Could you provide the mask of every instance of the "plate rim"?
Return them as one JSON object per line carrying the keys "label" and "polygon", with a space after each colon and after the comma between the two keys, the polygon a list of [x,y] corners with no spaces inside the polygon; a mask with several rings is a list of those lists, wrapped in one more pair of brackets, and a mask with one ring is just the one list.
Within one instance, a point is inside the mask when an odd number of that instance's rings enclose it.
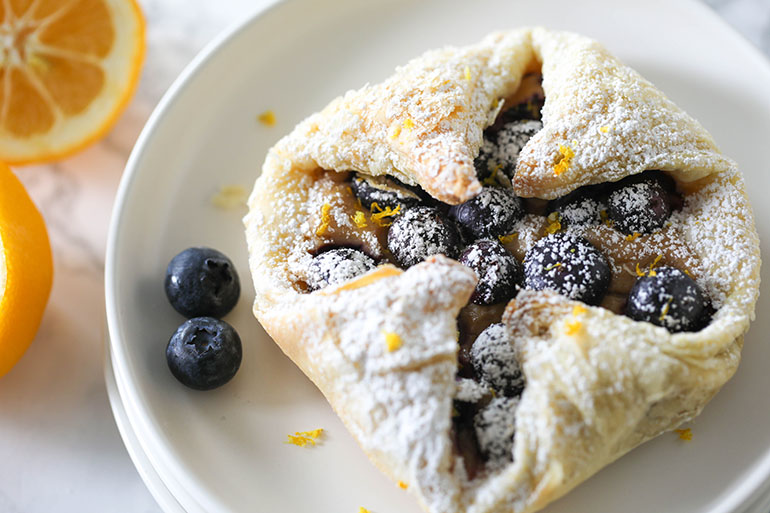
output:
{"label": "plate rim", "polygon": [[[119,317],[115,293],[117,246],[120,228],[124,220],[124,207],[135,184],[143,155],[163,119],[197,74],[201,73],[205,66],[252,25],[271,12],[287,6],[312,0],[269,0],[242,18],[231,23],[201,49],[176,78],[153,109],[133,147],[124,169],[111,211],[106,248],[104,277],[105,309],[107,324],[105,373],[108,365],[112,369],[117,387],[115,396],[109,395],[112,410],[122,438],[129,451],[133,464],[139,468],[123,433],[113,401],[120,401],[126,413],[127,426],[136,434],[140,432],[133,423],[145,424],[141,419],[131,418],[137,407],[137,396],[122,390],[125,386],[120,368],[120,341]],[[714,508],[710,513],[736,513],[748,511],[756,503],[770,496],[770,445],[751,471],[750,475]],[[696,9],[721,25],[725,31],[730,33],[733,40],[770,78],[770,60],[758,48],[702,1],[694,0],[678,0],[683,4]],[[158,462],[155,455],[148,451],[142,438],[137,435],[140,448],[147,458],[154,471],[158,472]],[[173,488],[160,477],[164,485],[176,499]],[[140,471],[143,481],[152,490],[145,478],[144,474]],[[770,89],[766,95],[770,100]],[[105,381],[110,377],[105,374]]]}

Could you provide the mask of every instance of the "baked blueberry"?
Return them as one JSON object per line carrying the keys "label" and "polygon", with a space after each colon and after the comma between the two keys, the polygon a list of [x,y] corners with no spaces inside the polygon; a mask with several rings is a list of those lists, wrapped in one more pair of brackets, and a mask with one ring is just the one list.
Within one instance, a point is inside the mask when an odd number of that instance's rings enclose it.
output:
{"label": "baked blueberry", "polygon": [[605,257],[589,242],[584,238],[566,233],[555,233],[541,239],[527,252],[524,263],[525,285],[529,289],[540,290],[549,289],[573,299],[593,305],[599,304],[607,291],[611,276],[609,265]]}
{"label": "baked blueberry", "polygon": [[564,196],[550,202],[549,201],[548,212],[558,212],[561,225],[565,228],[569,226],[587,226],[597,224],[601,222],[601,211],[605,208],[604,203],[600,200],[599,188],[592,186],[582,187]]}
{"label": "baked blueberry", "polygon": [[404,268],[410,267],[435,254],[443,254],[451,258],[456,258],[459,250],[460,242],[460,236],[452,223],[443,217],[437,209],[424,206],[417,206],[406,210],[403,214],[398,216],[388,230],[387,239],[388,248],[399,265]]}
{"label": "baked blueberry", "polygon": [[474,420],[474,427],[479,449],[487,461],[487,469],[496,470],[513,461],[513,448],[515,431],[516,411],[520,398],[496,397],[476,413]]}
{"label": "baked blueberry", "polygon": [[647,275],[637,279],[630,291],[625,313],[629,317],[638,321],[645,321],[665,328],[672,332],[696,331],[703,327],[708,320],[708,303],[702,290],[694,280],[682,271],[673,267],[665,266],[655,269]]}
{"label": "baked blueberry", "polygon": [[513,232],[517,222],[524,216],[525,212],[522,200],[509,189],[498,187],[484,187],[478,195],[463,203],[449,208],[449,214],[460,226],[466,236],[470,240],[485,238],[493,238]]}
{"label": "baked blueberry", "polygon": [[337,247],[320,253],[314,256],[308,267],[307,274],[307,283],[311,291],[342,283],[363,274],[376,267],[375,261],[363,252],[352,248],[344,247]]}
{"label": "baked blueberry", "polygon": [[479,155],[474,162],[479,180],[486,180],[497,170],[501,171],[509,180],[513,178],[519,154],[530,138],[542,129],[542,122],[535,120],[522,119],[509,121],[494,131],[486,131],[479,151]]}
{"label": "baked blueberry", "polygon": [[167,363],[173,375],[184,385],[197,390],[209,390],[223,385],[232,379],[239,368],[242,360],[242,350],[241,341],[235,329],[226,322],[210,317],[195,317],[184,322],[171,337],[166,348]]}
{"label": "baked blueberry", "polygon": [[672,209],[669,193],[661,180],[649,179],[621,181],[608,195],[608,204],[609,216],[613,223],[613,227],[626,234],[632,234],[636,232],[643,234],[651,233],[661,228],[671,215]]}
{"label": "baked blueberry", "polygon": [[229,258],[217,250],[206,247],[191,247],[174,256],[167,267],[164,286],[167,297],[173,307],[180,313],[188,318],[203,316],[221,317],[228,313],[237,303],[240,293],[240,283],[236,269]]}
{"label": "baked blueberry", "polygon": [[477,377],[490,386],[498,393],[511,397],[520,395],[525,387],[525,379],[516,356],[511,338],[502,323],[496,323],[489,326],[479,334],[472,346],[470,352],[471,363]]}
{"label": "baked blueberry", "polygon": [[374,177],[361,174],[355,174],[351,181],[351,188],[356,197],[360,200],[363,206],[368,209],[372,209],[372,204],[375,203],[382,209],[389,207],[393,209],[400,205],[402,209],[420,203],[420,198],[415,192],[393,177],[385,176]]}
{"label": "baked blueberry", "polygon": [[523,274],[521,265],[516,259],[499,241],[490,239],[480,239],[469,246],[464,250],[459,259],[461,263],[474,270],[479,279],[471,298],[472,303],[486,305],[504,302],[515,296],[523,280]]}

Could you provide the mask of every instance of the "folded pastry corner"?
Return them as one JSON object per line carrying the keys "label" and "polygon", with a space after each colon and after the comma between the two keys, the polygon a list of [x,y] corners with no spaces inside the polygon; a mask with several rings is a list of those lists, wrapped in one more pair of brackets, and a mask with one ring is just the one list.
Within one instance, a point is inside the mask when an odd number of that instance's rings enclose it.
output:
{"label": "folded pastry corner", "polygon": [[384,82],[347,93],[305,120],[269,151],[249,202],[245,225],[256,295],[254,313],[272,338],[318,387],[372,461],[394,481],[404,482],[428,513],[525,513],[540,509],[634,447],[695,417],[735,371],[759,290],[759,244],[743,180],[734,163],[720,153],[708,132],[652,85],[594,41],[572,33],[527,28],[492,34],[473,46],[432,50],[404,65]]}

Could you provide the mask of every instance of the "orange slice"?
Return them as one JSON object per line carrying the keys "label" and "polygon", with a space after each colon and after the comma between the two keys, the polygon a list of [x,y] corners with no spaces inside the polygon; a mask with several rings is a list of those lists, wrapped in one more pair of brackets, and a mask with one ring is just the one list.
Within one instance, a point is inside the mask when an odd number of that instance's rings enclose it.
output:
{"label": "orange slice", "polygon": [[135,0],[0,0],[0,160],[13,164],[34,163],[53,160],[69,155],[104,136],[112,126],[129,101],[136,87],[145,53],[144,19]]}
{"label": "orange slice", "polygon": [[42,217],[21,183],[6,165],[0,163],[0,376],[6,374],[22,356],[36,335],[51,290],[53,271],[52,256],[46,226]]}

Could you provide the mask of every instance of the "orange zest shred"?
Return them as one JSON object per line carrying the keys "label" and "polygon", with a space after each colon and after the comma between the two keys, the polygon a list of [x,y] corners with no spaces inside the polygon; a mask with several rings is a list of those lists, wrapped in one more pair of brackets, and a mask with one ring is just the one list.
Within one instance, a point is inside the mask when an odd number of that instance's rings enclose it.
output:
{"label": "orange zest shred", "polygon": [[388,351],[391,352],[395,351],[400,348],[403,344],[401,337],[397,333],[389,332],[383,332],[385,339],[386,346]]}
{"label": "orange zest shred", "polygon": [[673,297],[669,297],[669,298],[662,308],[661,314],[659,317],[659,321],[663,321],[667,315],[670,309],[670,306],[673,300]]}
{"label": "orange zest shred", "polygon": [[408,118],[404,120],[402,124],[402,128],[406,130],[412,130],[414,127],[414,121],[410,118]]}
{"label": "orange zest shred", "polygon": [[636,266],[635,270],[638,277],[642,277],[646,275],[646,273],[645,271],[641,271],[639,267],[639,263],[637,263]]}
{"label": "orange zest shred", "polygon": [[558,176],[569,169],[571,162],[575,155],[574,151],[568,146],[563,145],[559,145],[559,151],[562,157],[553,167],[554,175]]}
{"label": "orange zest shred", "polygon": [[472,77],[470,68],[469,66],[465,66],[464,71],[464,77],[466,81],[470,81]]}
{"label": "orange zest shred", "polygon": [[610,127],[608,126],[603,126],[599,129],[601,133],[608,133],[610,129]]}
{"label": "orange zest shred", "polygon": [[638,238],[641,234],[638,232],[633,232],[633,234],[630,234],[625,237],[626,241],[633,241]]}
{"label": "orange zest shred", "polygon": [[693,434],[691,428],[686,428],[684,429],[677,429],[673,430],[679,435],[680,440],[691,441],[693,438]]}
{"label": "orange zest shred", "polygon": [[545,231],[549,234],[553,234],[557,232],[561,229],[560,216],[559,212],[553,212],[548,215],[547,219],[549,223]]}
{"label": "orange zest shred", "polygon": [[325,234],[329,226],[331,220],[330,211],[332,206],[328,203],[324,203],[321,209],[321,220],[319,225],[316,231],[316,236],[321,236]]}
{"label": "orange zest shred", "polygon": [[556,262],[556,263],[550,265],[544,268],[545,271],[549,271],[563,265],[564,264],[560,262]]}
{"label": "orange zest shred", "polygon": [[267,126],[274,126],[276,123],[276,116],[272,110],[268,110],[263,112],[257,116],[258,121]]}
{"label": "orange zest shred", "polygon": [[497,164],[490,175],[483,180],[482,181],[482,185],[488,186],[497,185],[497,175],[499,171],[503,168],[503,164]]}
{"label": "orange zest shred", "polygon": [[358,513],[372,513],[369,510],[363,507],[359,507],[359,509]]}
{"label": "orange zest shred", "polygon": [[287,435],[288,440],[283,443],[295,445],[301,447],[309,446],[313,447],[316,446],[318,439],[322,437],[324,430],[321,428],[310,431],[296,432],[293,435]]}
{"label": "orange zest shred", "polygon": [[400,125],[396,125],[392,131],[391,135],[390,136],[391,139],[395,139],[400,135],[401,131],[401,127]]}
{"label": "orange zest shred", "polygon": [[397,205],[395,210],[388,206],[383,209],[379,205],[376,201],[371,204],[370,210],[373,212],[371,216],[371,220],[376,224],[381,227],[391,226],[392,222],[382,220],[387,217],[391,217],[397,215],[401,213],[401,206]]}
{"label": "orange zest shred", "polygon": [[498,236],[499,241],[504,244],[507,243],[511,242],[514,240],[518,237],[518,232],[513,232],[513,233],[505,235]]}
{"label": "orange zest shred", "polygon": [[649,276],[656,276],[657,273],[655,272],[654,268],[659,262],[662,258],[662,254],[658,254],[660,255],[657,255],[653,262],[650,264],[648,273],[646,274]]}
{"label": "orange zest shred", "polygon": [[402,481],[398,481],[398,487],[404,490],[406,490],[407,489],[409,485],[406,483]]}
{"label": "orange zest shred", "polygon": [[358,210],[352,218],[353,221],[358,228],[363,228],[367,227],[367,224],[365,214],[363,211]]}

